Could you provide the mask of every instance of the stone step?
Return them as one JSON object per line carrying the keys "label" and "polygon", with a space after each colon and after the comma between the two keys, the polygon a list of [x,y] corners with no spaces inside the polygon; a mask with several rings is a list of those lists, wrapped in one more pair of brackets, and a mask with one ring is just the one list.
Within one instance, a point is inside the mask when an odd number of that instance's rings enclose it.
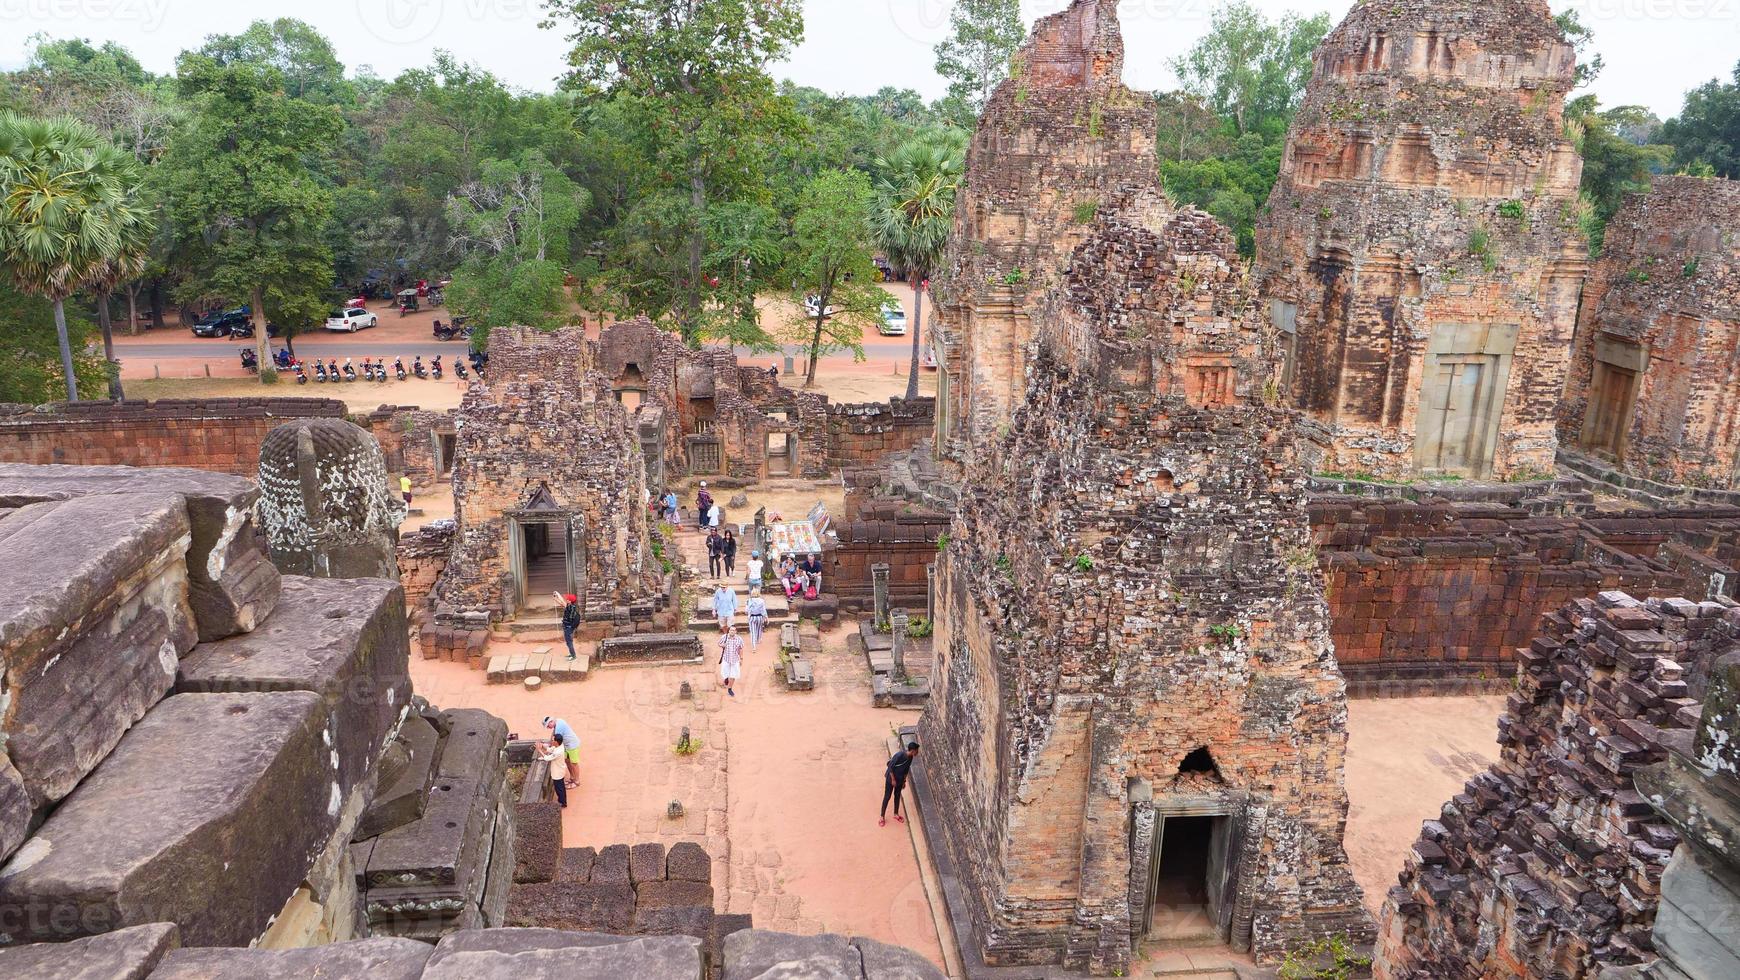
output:
{"label": "stone step", "polygon": [[582,651],[575,660],[570,661],[564,652],[551,651],[539,654],[497,654],[490,657],[485,667],[486,684],[519,683],[528,677],[537,676],[544,683],[557,683],[584,680],[590,670],[590,657]]}

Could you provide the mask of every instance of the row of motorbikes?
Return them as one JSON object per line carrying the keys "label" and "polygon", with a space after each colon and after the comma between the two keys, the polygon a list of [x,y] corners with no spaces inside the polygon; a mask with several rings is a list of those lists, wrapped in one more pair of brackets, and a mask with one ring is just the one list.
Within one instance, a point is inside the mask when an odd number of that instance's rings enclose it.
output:
{"label": "row of motorbikes", "polygon": [[[341,367],[335,357],[322,362],[318,357],[307,363],[282,349],[273,354],[273,370],[291,373],[298,384],[307,384],[311,378],[317,383],[353,382],[360,378],[365,381],[386,382],[391,377],[401,382],[411,378],[442,380],[445,372],[441,355],[436,355],[427,366],[419,355],[414,358],[411,366],[407,368],[402,358],[395,357],[390,372],[384,358],[364,358],[360,371],[348,357]],[[481,380],[488,356],[480,351],[469,354],[470,367],[468,371],[466,359],[454,358],[452,364],[454,376],[460,380],[468,380],[474,373]],[[258,355],[251,349],[241,351],[241,366],[251,374],[259,371]]]}

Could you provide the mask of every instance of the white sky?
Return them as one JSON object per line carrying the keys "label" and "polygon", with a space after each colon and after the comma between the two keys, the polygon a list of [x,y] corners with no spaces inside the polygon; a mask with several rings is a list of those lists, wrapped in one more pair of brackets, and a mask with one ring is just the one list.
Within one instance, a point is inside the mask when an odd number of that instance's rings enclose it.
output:
{"label": "white sky", "polygon": [[[566,45],[558,32],[538,29],[542,6],[536,0],[19,0],[0,0],[0,68],[15,68],[22,62],[27,38],[34,33],[123,42],[153,71],[170,72],[175,55],[213,33],[237,33],[253,20],[294,15],[326,33],[347,65],[368,65],[385,78],[427,62],[434,48],[445,48],[523,89],[548,90],[561,70]],[[1643,104],[1664,118],[1678,113],[1685,91],[1713,77],[1727,78],[1740,56],[1740,0],[1552,0],[1555,12],[1573,6],[1596,32],[1596,49],[1605,55],[1607,69],[1594,88],[1604,104]],[[946,31],[949,0],[805,0],[807,41],[774,74],[834,93],[867,94],[887,84],[916,89],[930,99],[942,94],[944,83],[934,72],[931,47]],[[1218,0],[1122,0],[1127,82],[1138,89],[1171,88],[1176,80],[1165,64],[1203,34]],[[1352,4],[1347,0],[1254,0],[1273,16],[1291,8],[1308,14],[1325,9],[1338,19]],[[1069,0],[1022,0],[1028,19],[1063,8]]]}

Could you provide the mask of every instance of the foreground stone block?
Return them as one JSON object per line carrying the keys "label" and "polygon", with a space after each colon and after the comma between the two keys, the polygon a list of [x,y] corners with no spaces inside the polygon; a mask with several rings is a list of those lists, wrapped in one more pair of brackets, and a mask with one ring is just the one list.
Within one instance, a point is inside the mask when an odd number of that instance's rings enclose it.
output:
{"label": "foreground stone block", "polygon": [[[33,808],[63,798],[115,745],[127,728],[168,692],[180,657],[197,641],[193,613],[188,604],[187,553],[190,532],[183,498],[173,494],[143,491],[134,495],[75,498],[34,503],[0,515],[0,546],[8,558],[0,573],[0,649],[6,670],[0,680],[0,735]],[[0,842],[16,837],[16,828],[0,832]]]}
{"label": "foreground stone block", "polygon": [[339,759],[339,788],[347,797],[375,764],[412,693],[408,670],[409,647],[402,592],[396,582],[378,579],[317,579],[286,576],[277,612],[256,631],[198,647],[180,664],[177,691],[202,693],[299,690],[319,694],[327,703],[332,728],[329,744]]}
{"label": "foreground stone block", "polygon": [[384,752],[375,769],[376,788],[373,798],[358,824],[356,840],[365,840],[418,819],[423,814],[437,774],[436,765],[440,744],[440,735],[424,713],[429,707],[419,699],[414,699],[412,711],[406,716],[392,742]]}
{"label": "foreground stone block", "polygon": [[547,882],[556,878],[562,859],[562,810],[554,800],[540,802],[516,804],[515,883]]}
{"label": "foreground stone block", "polygon": [[192,536],[188,554],[190,599],[203,642],[250,630],[273,612],[279,591],[279,573],[259,546],[253,516],[260,491],[251,481],[239,477],[192,469],[113,466],[45,466],[0,463],[0,509],[36,502],[100,495],[132,496],[148,492],[173,492],[184,497]]}
{"label": "foreground stone block", "polygon": [[0,921],[7,922],[6,943],[64,940],[148,922],[174,921],[187,945],[246,945],[260,935],[302,881],[310,863],[334,834],[343,802],[332,752],[326,745],[328,711],[320,696],[307,692],[245,694],[184,694],[166,699],[134,726],[98,769],[85,779],[0,871]]}
{"label": "foreground stone block", "polygon": [[265,978],[305,977],[326,980],[419,980],[433,951],[428,944],[401,938],[375,938],[300,949],[274,950],[243,948],[185,948],[170,953],[152,976],[152,980],[261,980]]}
{"label": "foreground stone block", "polygon": [[724,938],[724,980],[934,980],[943,980],[944,974],[916,952],[861,938],[832,934],[803,936],[751,929],[731,933]]}
{"label": "foreground stone block", "polygon": [[137,926],[63,943],[42,943],[0,950],[0,976],[12,980],[144,980],[179,943],[175,924],[159,922]]}
{"label": "foreground stone block", "polygon": [[618,980],[641,978],[664,980],[703,980],[703,960],[700,942],[692,937],[666,936],[633,939],[620,936],[541,929],[508,928],[456,933],[441,940],[430,959],[424,977],[428,980]]}
{"label": "foreground stone block", "polygon": [[515,886],[510,895],[506,922],[513,926],[544,925],[563,929],[621,933],[633,932],[636,897],[634,887],[626,883],[588,883],[557,881]]}

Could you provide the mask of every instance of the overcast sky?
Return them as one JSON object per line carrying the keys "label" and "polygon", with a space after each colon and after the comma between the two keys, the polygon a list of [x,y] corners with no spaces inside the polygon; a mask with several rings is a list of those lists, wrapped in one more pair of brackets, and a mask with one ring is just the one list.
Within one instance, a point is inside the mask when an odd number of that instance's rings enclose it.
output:
{"label": "overcast sky", "polygon": [[[155,72],[171,71],[176,54],[211,34],[240,32],[254,19],[293,16],[310,22],[330,38],[349,66],[368,66],[384,77],[427,62],[434,48],[445,48],[526,90],[548,90],[561,69],[566,44],[558,31],[540,30],[541,4],[534,0],[21,0],[0,0],[0,69],[19,66],[31,34],[119,41]],[[1713,77],[1727,78],[1740,58],[1740,0],[1553,0],[1554,11],[1575,7],[1596,31],[1596,47],[1606,58],[1606,71],[1594,88],[1604,104],[1641,103],[1665,118],[1678,113],[1685,91]],[[946,87],[933,70],[932,46],[945,33],[950,0],[805,0],[806,40],[774,75],[835,93],[866,94],[888,84],[916,89],[931,99]],[[1165,64],[1204,33],[1217,0],[1123,0],[1120,7],[1126,39],[1126,82],[1139,89],[1171,88],[1177,81]],[[1346,0],[1254,0],[1275,16],[1288,9],[1341,17],[1352,4]],[[1029,19],[1063,8],[1068,0],[1023,0],[1023,14]]]}

